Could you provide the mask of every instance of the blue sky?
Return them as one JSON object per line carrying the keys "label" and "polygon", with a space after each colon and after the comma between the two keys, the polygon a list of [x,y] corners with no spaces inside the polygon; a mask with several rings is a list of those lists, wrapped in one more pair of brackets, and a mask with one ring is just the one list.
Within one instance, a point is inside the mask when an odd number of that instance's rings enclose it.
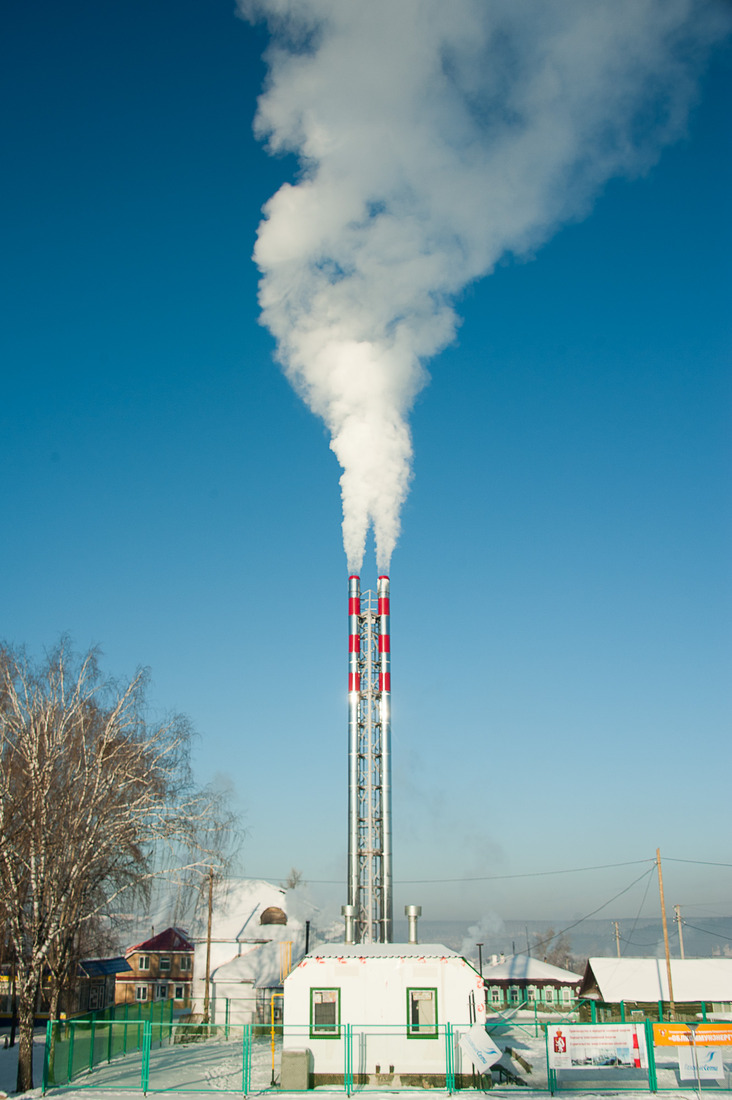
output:
{"label": "blue sky", "polygon": [[[662,848],[668,902],[732,912],[732,876],[727,838],[730,699],[730,234],[732,53],[728,42],[713,51],[686,137],[667,148],[645,178],[609,181],[585,218],[560,230],[528,261],[506,263],[460,295],[458,339],[429,364],[431,379],[413,411],[414,477],[392,566],[394,840],[397,914],[405,902],[422,903],[425,917],[571,918],[597,908],[643,873],[642,864],[558,877],[491,878],[649,860]],[[294,864],[311,883],[314,900],[336,907],[344,901],[346,861],[346,565],[341,542],[338,470],[324,427],[298,399],[273,361],[274,341],[257,322],[257,272],[251,257],[263,203],[295,171],[293,157],[269,158],[251,134],[267,32],[237,19],[230,2],[15,4],[2,52],[4,177],[1,459],[4,487],[2,637],[39,653],[67,631],[80,649],[97,643],[115,676],[150,666],[154,706],[187,713],[199,733],[194,762],[201,779],[230,782],[248,831],[240,858],[243,873],[279,880]],[[633,917],[643,902],[644,881],[603,913]],[[376,565],[368,549],[362,586],[375,586]],[[652,887],[643,915],[657,911]]]}

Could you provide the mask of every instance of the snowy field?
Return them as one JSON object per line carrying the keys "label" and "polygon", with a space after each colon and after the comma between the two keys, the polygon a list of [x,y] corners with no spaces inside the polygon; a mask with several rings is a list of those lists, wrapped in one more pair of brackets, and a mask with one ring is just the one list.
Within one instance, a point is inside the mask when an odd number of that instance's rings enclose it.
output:
{"label": "snowy field", "polygon": [[[203,1044],[166,1046],[152,1052],[150,1067],[150,1092],[162,1089],[171,1100],[202,1100],[216,1091],[242,1093],[242,1058],[239,1043],[216,1041]],[[509,1047],[520,1056],[521,1063],[505,1052],[500,1063],[526,1080],[528,1087],[502,1086],[498,1083],[490,1092],[496,1097],[520,1094],[526,1100],[547,1097],[544,1035],[534,1036],[532,1027],[514,1028],[494,1037],[501,1048]],[[141,1061],[139,1052],[98,1067],[93,1074],[78,1080],[90,1082],[87,1086],[48,1090],[47,1096],[67,1100],[137,1100],[141,1094],[139,1089],[130,1089],[129,1081],[140,1079]],[[271,1048],[267,1039],[261,1039],[253,1050],[251,1096],[267,1095],[272,1073]],[[580,1096],[585,1100],[602,1100],[609,1097],[630,1100],[646,1100],[653,1095],[646,1088],[635,1090],[626,1088],[614,1090],[581,1092],[579,1088],[554,1094],[562,1100]],[[15,1088],[17,1068],[17,1047],[6,1049],[0,1045],[0,1093],[12,1095]],[[41,1096],[45,1033],[38,1031],[34,1047],[34,1078],[37,1088],[25,1095],[36,1100]],[[688,1087],[659,1094],[680,1100],[698,1100],[696,1088]],[[385,1100],[399,1094],[399,1090],[355,1089],[374,1100]],[[702,1092],[720,1100],[732,1100],[732,1091],[705,1087]],[[435,1100],[441,1100],[448,1095],[443,1089],[423,1090]],[[302,1099],[303,1093],[283,1093],[277,1088],[276,1095],[292,1100]],[[345,1095],[341,1088],[316,1090],[335,1095]],[[277,1053],[274,1073],[279,1077],[279,1058]],[[473,1090],[463,1090],[469,1096]]]}

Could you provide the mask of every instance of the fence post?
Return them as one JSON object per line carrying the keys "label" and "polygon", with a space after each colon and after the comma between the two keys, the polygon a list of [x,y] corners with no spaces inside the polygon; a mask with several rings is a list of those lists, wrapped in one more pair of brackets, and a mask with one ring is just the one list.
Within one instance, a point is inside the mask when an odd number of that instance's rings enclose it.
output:
{"label": "fence post", "polygon": [[345,1037],[345,1050],[344,1083],[346,1094],[350,1097],[352,1090],[352,1052],[351,1039],[352,1025],[348,1022],[345,1026],[344,1039]]}
{"label": "fence post", "polygon": [[446,1089],[449,1095],[452,1095],[455,1087],[454,1074],[454,1065],[453,1028],[451,1023],[447,1023],[445,1030],[446,1058]]}
{"label": "fence post", "polygon": [[47,1022],[45,1047],[44,1052],[43,1077],[42,1086],[42,1093],[45,1094],[48,1084],[50,1051],[52,1039],[52,1022],[50,1018]]}
{"label": "fence post", "polygon": [[701,1002],[701,1008],[702,1018],[703,1022],[707,1022],[706,1002]]}
{"label": "fence post", "polygon": [[146,1095],[149,1085],[150,1063],[150,1058],[152,1039],[152,1022],[149,1020],[144,1023],[142,1054],[141,1081],[142,1090]]}
{"label": "fence post", "polygon": [[648,1078],[650,1091],[657,1092],[657,1079],[655,1059],[655,1054],[653,1030],[653,1022],[646,1017],[645,1023],[646,1043],[648,1062]]}
{"label": "fence post", "polygon": [[554,1071],[550,1068],[549,1061],[549,1026],[545,1030],[545,1061],[547,1072],[547,1086],[552,1096],[554,1095],[554,1089],[555,1083],[553,1079]]}
{"label": "fence post", "polygon": [[242,1091],[245,1095],[249,1092],[251,1084],[251,1045],[250,1040],[251,1024],[245,1024],[243,1027],[242,1069]]}
{"label": "fence post", "polygon": [[230,1008],[230,1000],[231,1000],[228,996],[225,1000],[225,1039],[228,1040],[229,1038]]}
{"label": "fence post", "polygon": [[69,1021],[70,1036],[69,1045],[68,1065],[67,1076],[67,1081],[71,1082],[73,1071],[73,1055],[75,1032],[75,1021]]}
{"label": "fence post", "polygon": [[96,1020],[94,1014],[92,1014],[90,1036],[89,1064],[88,1065],[89,1071],[93,1070],[94,1060],[95,1029]]}
{"label": "fence post", "polygon": [[663,1001],[659,999],[658,1004],[658,1022],[663,1022]]}

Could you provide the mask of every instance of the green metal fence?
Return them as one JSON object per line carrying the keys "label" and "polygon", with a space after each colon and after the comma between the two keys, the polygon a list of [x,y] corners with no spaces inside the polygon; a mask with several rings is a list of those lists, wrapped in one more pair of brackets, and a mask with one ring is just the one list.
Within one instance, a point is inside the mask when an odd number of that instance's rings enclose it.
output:
{"label": "green metal fence", "polygon": [[[343,1093],[438,1088],[450,1093],[492,1087],[499,1091],[587,1092],[728,1090],[732,1084],[732,1027],[699,1024],[700,1031],[689,1028],[690,1041],[699,1034],[699,1044],[718,1045],[716,1074],[689,1080],[678,1048],[663,1042],[652,1020],[627,1024],[542,1023],[531,1019],[489,1019],[484,1028],[502,1052],[489,1077],[475,1071],[463,1041],[471,1024],[440,1023],[428,1037],[410,1038],[404,1025],[365,1025],[343,1022],[328,1037],[313,1035],[310,1026],[184,1023],[165,1017],[166,1005],[151,1005],[147,1019],[98,1018],[48,1022],[43,1088],[74,1087],[116,1090],[259,1093],[278,1090],[299,1091],[290,1081],[283,1081],[283,1053],[308,1052],[307,1088]],[[707,1047],[694,1046],[695,1056]]]}
{"label": "green metal fence", "polygon": [[173,1018],[173,1001],[158,1001],[145,1004],[116,1005],[104,1010],[69,1019],[47,1022],[43,1078],[44,1092],[47,1088],[67,1085],[103,1064],[136,1052],[142,1052],[148,1027],[150,1044],[168,1041],[168,1030]]}

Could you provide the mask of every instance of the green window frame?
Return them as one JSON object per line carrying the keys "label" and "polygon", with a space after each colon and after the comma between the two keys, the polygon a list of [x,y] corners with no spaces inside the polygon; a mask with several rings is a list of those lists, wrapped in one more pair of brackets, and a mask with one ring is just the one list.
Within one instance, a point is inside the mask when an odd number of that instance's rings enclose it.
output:
{"label": "green window frame", "polygon": [[437,989],[433,987],[409,987],[407,991],[407,1037],[415,1039],[434,1039],[438,1037],[438,1008]]}
{"label": "green window frame", "polygon": [[316,987],[310,990],[310,1039],[327,1038],[340,1038],[340,987]]}

